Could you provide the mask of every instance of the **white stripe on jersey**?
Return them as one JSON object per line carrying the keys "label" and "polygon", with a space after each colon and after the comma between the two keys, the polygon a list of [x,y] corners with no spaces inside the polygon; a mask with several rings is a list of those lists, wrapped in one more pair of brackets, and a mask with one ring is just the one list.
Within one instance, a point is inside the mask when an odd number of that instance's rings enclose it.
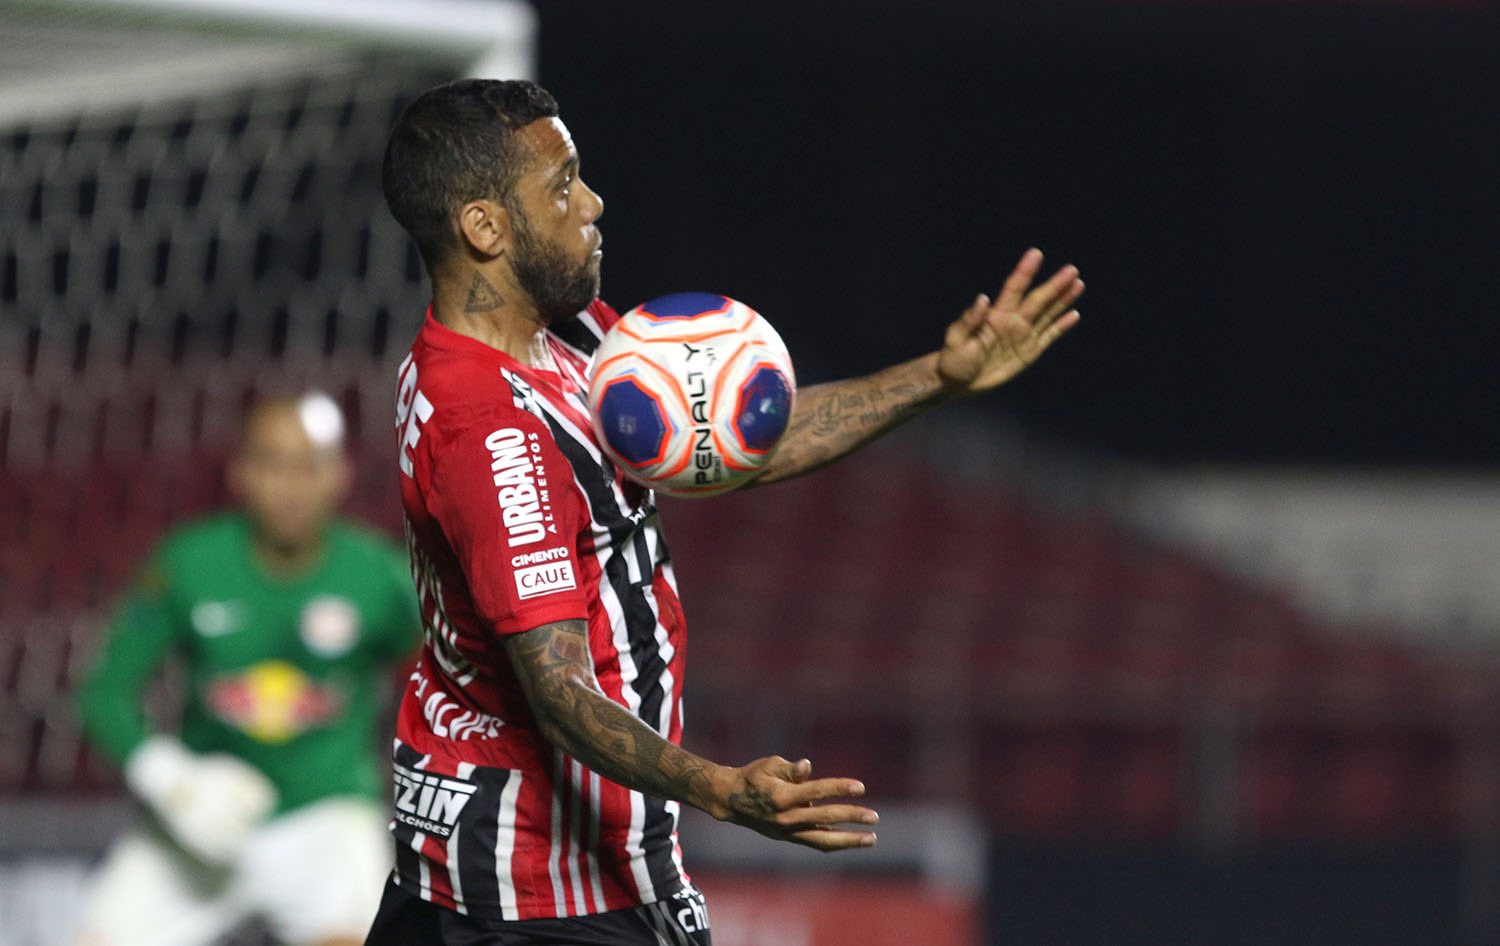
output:
{"label": "white stripe on jersey", "polygon": [[[614,645],[617,651],[622,695],[629,710],[639,719],[641,714],[641,700],[633,685],[640,672],[633,659],[622,605],[613,587],[603,575],[604,553],[595,553],[600,560],[601,578],[599,586],[600,598],[610,618]],[[645,818],[644,795],[632,790],[629,794],[631,816],[625,843],[625,851],[642,902],[651,902],[656,898],[646,861],[644,846],[644,828]]]}
{"label": "white stripe on jersey", "polygon": [[[680,821],[681,804],[676,801],[667,801],[663,808],[672,820],[672,833],[675,837]],[[686,870],[681,858],[680,844],[674,843],[671,850],[671,858],[676,869],[680,876],[687,877]]]}
{"label": "white stripe on jersey", "polygon": [[499,881],[499,899],[503,920],[519,920],[516,892],[512,872],[512,864],[516,835],[516,808],[518,796],[522,785],[523,775],[520,770],[509,770],[510,775],[500,796],[495,854],[496,860],[495,874]]}
{"label": "white stripe on jersey", "polygon": [[579,313],[577,317],[579,321],[589,326],[593,334],[602,338],[605,332],[592,313],[585,309]]}
{"label": "white stripe on jersey", "polygon": [[[591,364],[595,352],[578,348],[571,344],[560,334],[556,332],[549,331],[548,336],[550,340],[575,355],[586,364]],[[576,321],[586,326],[594,337],[596,347],[606,333],[592,314],[586,309],[577,314]],[[586,379],[582,386],[587,389]]]}
{"label": "white stripe on jersey", "polygon": [[[456,912],[467,915],[468,911],[464,903],[461,876],[460,878],[459,840],[462,832],[455,824],[452,829],[446,846],[447,862],[447,869]],[[470,781],[476,765],[468,762],[459,762],[456,767],[456,777],[463,781]]]}
{"label": "white stripe on jersey", "polygon": [[425,842],[426,835],[419,831],[414,831],[409,847],[418,854],[419,882],[420,895],[427,900],[432,900],[430,868],[428,861],[422,853],[422,849]]}
{"label": "white stripe on jersey", "polygon": [[605,902],[597,853],[599,843],[601,816],[601,783],[599,774],[590,771],[589,778],[590,819],[587,840],[587,857],[591,884],[597,909],[604,910]]}
{"label": "white stripe on jersey", "polygon": [[656,899],[654,885],[651,879],[644,849],[644,824],[645,818],[644,797],[640,792],[631,791],[629,795],[631,810],[631,818],[629,830],[627,834],[626,852],[630,858],[630,868],[638,889],[641,901],[648,903]]}
{"label": "white stripe on jersey", "polygon": [[553,779],[553,789],[551,793],[551,827],[550,834],[551,846],[548,864],[554,899],[554,905],[557,918],[566,916],[566,899],[560,873],[560,862],[564,840],[561,829],[562,815],[562,801],[561,796],[565,783],[563,776],[563,756],[560,751],[554,750]]}
{"label": "white stripe on jersey", "polygon": [[[566,370],[572,377],[575,383],[586,392],[589,388],[589,380],[584,373],[580,372],[571,362],[566,359],[557,360],[560,370]],[[592,355],[572,347],[554,335],[553,338],[559,342],[567,351],[573,353],[586,365],[592,362]]]}
{"label": "white stripe on jersey", "polygon": [[[675,650],[670,643],[668,633],[658,618],[655,628],[655,637],[658,644],[660,658],[664,665],[659,678],[659,685],[663,692],[663,697],[658,730],[663,739],[668,738],[677,703],[673,698],[674,677],[669,668],[672,659],[675,655]],[[665,802],[664,811],[671,819],[674,836],[680,821],[680,803],[670,800]],[[659,616],[661,612],[655,598],[655,591],[653,585],[647,584],[641,589],[650,602],[653,613]],[[685,868],[681,861],[679,846],[674,843],[671,854],[674,866],[680,875],[685,875]]]}
{"label": "white stripe on jersey", "polygon": [[[607,577],[605,566],[610,554],[623,554],[624,550],[616,550],[607,541],[596,543],[595,557],[600,569],[599,594],[610,620],[615,648],[617,653],[622,695],[631,714],[640,719],[641,701],[633,686],[640,673],[631,654],[631,647],[622,604]],[[644,826],[645,818],[644,797],[638,792],[630,791],[631,818],[624,849],[642,902],[650,902],[657,899],[646,862],[644,847]],[[602,464],[602,456],[589,437],[583,434],[560,412],[547,411],[548,416],[565,429],[569,436],[583,446],[595,461]],[[554,791],[554,817],[552,875],[555,889],[560,881],[555,867],[557,839],[556,834],[557,811]],[[613,497],[619,506],[624,507],[624,497],[617,484],[613,484]],[[528,411],[530,400],[517,395],[513,398],[517,407]],[[595,524],[595,535],[608,538],[608,531]],[[512,372],[501,370],[507,381],[513,380]],[[580,483],[578,488],[587,495]]]}
{"label": "white stripe on jersey", "polygon": [[[419,877],[419,888],[423,899],[432,900],[430,866],[422,851],[426,836],[423,832],[413,829],[413,835],[410,845],[413,851],[418,854]],[[432,756],[428,754],[423,756],[413,764],[412,769],[425,769],[430,763]]]}
{"label": "white stripe on jersey", "polygon": [[653,613],[658,616],[654,629],[654,636],[658,646],[658,652],[664,667],[658,680],[664,696],[656,728],[661,736],[666,739],[669,734],[675,703],[673,696],[675,678],[669,668],[676,649],[671,645],[668,632],[659,620],[660,608],[655,599],[655,590],[651,583],[647,582],[640,589],[649,601]]}
{"label": "white stripe on jersey", "polygon": [[[660,681],[664,691],[662,713],[657,721],[643,720],[665,737],[670,730],[674,679],[666,667],[674,654],[659,618],[660,612],[648,577],[641,574],[641,567],[632,547],[613,547],[609,529],[591,519],[591,528],[596,539],[596,558],[600,571],[599,596],[609,617],[617,656],[622,695],[631,714],[641,719],[641,698],[633,686],[641,674],[633,658],[623,603],[607,577],[607,563],[610,555],[624,555],[630,579],[645,591],[657,618],[652,635],[662,649],[660,656],[664,665]],[[579,430],[566,413],[551,406],[547,395],[532,388],[526,380],[505,369],[500,370],[507,383],[515,383],[527,396],[513,392],[513,401],[518,408],[534,414],[541,413],[587,453],[596,465],[603,465],[606,460],[589,433]],[[657,898],[650,876],[644,846],[645,805],[643,794],[632,790],[630,794],[631,818],[626,837],[625,850],[641,901],[649,903]],[[556,865],[559,856],[557,830],[559,816],[557,796],[554,791],[552,874],[555,897],[560,904],[563,896],[560,877]],[[612,501],[618,511],[629,508],[618,481],[610,483]],[[585,496],[589,495],[574,470],[575,483]],[[660,539],[656,547],[649,550],[654,558],[660,553]],[[680,859],[674,866],[682,870]],[[673,816],[673,831],[678,820]]]}

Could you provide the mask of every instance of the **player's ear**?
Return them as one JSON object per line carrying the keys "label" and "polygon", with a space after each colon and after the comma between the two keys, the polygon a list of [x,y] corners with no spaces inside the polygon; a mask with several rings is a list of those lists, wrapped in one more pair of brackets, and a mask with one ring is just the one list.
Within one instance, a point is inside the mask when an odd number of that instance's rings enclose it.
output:
{"label": "player's ear", "polygon": [[500,202],[487,199],[477,199],[467,203],[460,209],[458,223],[464,242],[469,250],[485,259],[492,259],[503,254],[510,243],[512,229],[508,212]]}

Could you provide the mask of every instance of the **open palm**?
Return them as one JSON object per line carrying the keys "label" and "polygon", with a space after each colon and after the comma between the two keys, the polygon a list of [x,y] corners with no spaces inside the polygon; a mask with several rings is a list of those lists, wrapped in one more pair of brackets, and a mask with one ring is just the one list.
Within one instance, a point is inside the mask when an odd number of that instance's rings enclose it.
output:
{"label": "open palm", "polygon": [[1079,313],[1071,306],[1085,289],[1076,266],[1066,265],[1040,286],[1031,286],[1044,258],[1041,252],[1034,248],[1025,252],[993,302],[983,293],[948,329],[938,359],[938,373],[944,384],[957,393],[976,393],[989,390],[1014,378],[1079,321]]}

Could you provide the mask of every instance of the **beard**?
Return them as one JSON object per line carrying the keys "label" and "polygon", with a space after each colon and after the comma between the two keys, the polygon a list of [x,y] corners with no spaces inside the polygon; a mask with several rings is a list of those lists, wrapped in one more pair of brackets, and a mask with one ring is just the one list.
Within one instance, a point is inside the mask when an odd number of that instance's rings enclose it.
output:
{"label": "beard", "polygon": [[600,285],[600,271],[592,257],[581,263],[575,263],[559,245],[537,236],[521,216],[515,219],[512,269],[521,288],[528,293],[546,324],[555,324],[572,318],[582,311],[598,296]]}

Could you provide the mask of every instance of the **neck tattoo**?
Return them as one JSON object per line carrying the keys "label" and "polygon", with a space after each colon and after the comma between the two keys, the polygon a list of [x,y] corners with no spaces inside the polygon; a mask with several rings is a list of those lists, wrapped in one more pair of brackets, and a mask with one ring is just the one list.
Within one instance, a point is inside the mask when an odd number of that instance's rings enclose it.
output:
{"label": "neck tattoo", "polygon": [[505,305],[505,300],[493,286],[479,272],[475,272],[469,288],[464,311],[470,313],[490,311]]}

